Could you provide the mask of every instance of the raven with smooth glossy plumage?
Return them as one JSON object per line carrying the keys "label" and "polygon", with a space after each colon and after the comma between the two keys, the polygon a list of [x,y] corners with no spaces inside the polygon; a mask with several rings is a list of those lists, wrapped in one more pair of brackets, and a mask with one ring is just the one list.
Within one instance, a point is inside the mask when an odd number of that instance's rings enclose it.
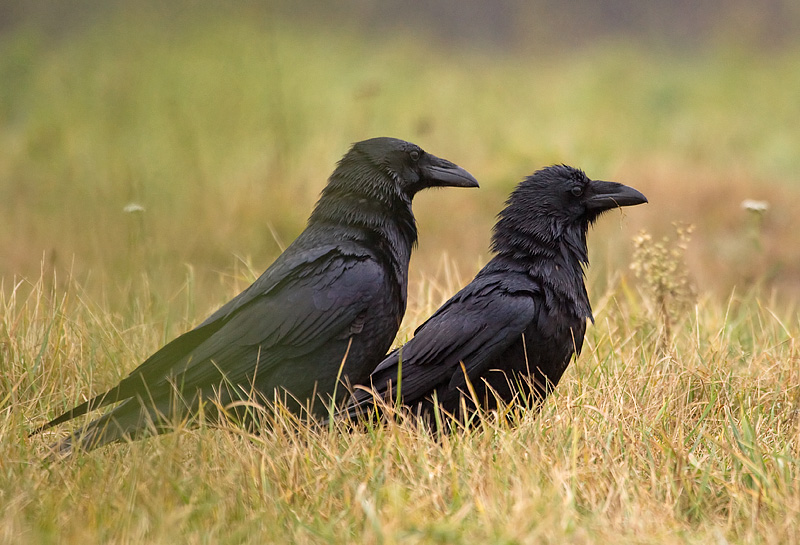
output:
{"label": "raven with smooth glossy plumage", "polygon": [[[299,413],[309,404],[313,415],[323,411],[340,379],[354,383],[366,381],[393,341],[406,308],[408,265],[418,235],[411,204],[414,194],[428,187],[477,187],[477,182],[467,171],[408,142],[390,138],[376,138],[354,144],[332,174],[303,232],[253,284],[195,328],[158,350],[116,386],[41,426],[36,433],[104,406],[120,403],[117,407],[77,431],[56,446],[56,452],[95,448],[112,442],[170,430],[172,423],[202,413],[212,418],[219,407],[242,400],[272,401],[276,395]],[[339,384],[338,394],[347,390]]]}
{"label": "raven with smooth glossy plumage", "polygon": [[587,232],[590,225],[604,212],[613,208],[647,203],[647,198],[636,190],[618,183],[591,180],[580,170],[563,165],[555,165],[538,171],[520,183],[510,196],[494,228],[492,247],[495,255],[470,283],[449,300],[415,331],[413,338],[385,358],[372,373],[368,388],[356,390],[347,412],[349,417],[372,412],[377,405],[399,401],[414,412],[430,417],[435,404],[458,419],[471,414],[477,404],[486,409],[495,409],[498,400],[508,403],[517,400],[537,406],[558,383],[573,355],[580,353],[588,318],[592,320],[592,312],[584,281],[584,268],[588,265]]}

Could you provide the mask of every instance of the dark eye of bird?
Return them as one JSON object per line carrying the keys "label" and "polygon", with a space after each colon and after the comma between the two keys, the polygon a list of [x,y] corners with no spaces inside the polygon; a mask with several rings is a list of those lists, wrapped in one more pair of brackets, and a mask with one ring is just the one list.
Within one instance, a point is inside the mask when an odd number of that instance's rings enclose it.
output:
{"label": "dark eye of bird", "polygon": [[576,197],[580,197],[583,193],[583,187],[581,186],[574,186],[571,190],[572,195]]}
{"label": "dark eye of bird", "polygon": [[417,150],[412,150],[409,154],[412,160],[415,161],[419,160],[420,156],[420,152]]}

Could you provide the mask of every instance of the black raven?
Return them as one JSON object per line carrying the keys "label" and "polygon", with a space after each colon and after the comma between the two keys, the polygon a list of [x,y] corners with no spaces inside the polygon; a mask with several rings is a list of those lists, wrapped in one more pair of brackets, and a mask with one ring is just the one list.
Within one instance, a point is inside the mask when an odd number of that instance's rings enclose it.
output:
{"label": "black raven", "polygon": [[618,183],[591,180],[580,170],[564,165],[556,165],[538,171],[520,183],[510,196],[494,228],[492,249],[496,254],[471,282],[448,301],[417,329],[412,339],[386,357],[371,374],[369,388],[357,388],[346,412],[351,418],[374,408],[376,398],[391,403],[399,398],[404,405],[429,418],[435,405],[459,419],[474,411],[475,402],[487,409],[495,408],[498,399],[508,403],[516,399],[536,406],[556,386],[573,355],[581,351],[587,320],[593,317],[584,282],[584,267],[589,264],[586,239],[589,226],[604,212],[613,208],[646,203],[647,199],[639,191]]}
{"label": "black raven", "polygon": [[[57,445],[55,451],[67,453],[76,447],[87,450],[126,438],[136,438],[149,432],[168,432],[170,422],[197,414],[203,400],[218,399],[223,405],[256,396],[271,402],[277,394],[297,412],[310,404],[318,414],[337,387],[337,377],[353,382],[364,382],[391,345],[406,308],[408,265],[418,235],[411,204],[414,195],[425,188],[446,186],[477,187],[478,183],[467,171],[408,142],[390,138],[377,138],[356,143],[337,165],[311,215],[305,230],[253,284],[193,329],[159,349],[116,386],[41,426],[36,433],[101,407],[121,402],[117,407],[83,427]],[[216,405],[203,404],[203,415],[214,417]]]}

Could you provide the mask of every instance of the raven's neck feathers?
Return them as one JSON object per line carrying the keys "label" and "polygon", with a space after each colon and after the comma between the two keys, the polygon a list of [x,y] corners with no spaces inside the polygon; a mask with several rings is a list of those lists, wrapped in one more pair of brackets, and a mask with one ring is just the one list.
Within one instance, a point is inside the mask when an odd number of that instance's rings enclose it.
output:
{"label": "raven's neck feathers", "polygon": [[567,300],[581,317],[593,319],[590,304],[584,282],[585,268],[588,264],[587,233],[590,221],[566,224],[559,219],[541,214],[532,216],[530,211],[517,209],[512,201],[500,214],[494,229],[491,248],[496,254],[488,267],[510,268],[530,276],[545,290],[545,299],[556,304],[560,300]]}
{"label": "raven's neck feathers", "polygon": [[308,222],[308,230],[315,231],[335,232],[335,236],[362,243],[371,248],[377,248],[391,264],[397,274],[405,280],[411,252],[417,241],[417,229],[411,206],[411,198],[400,190],[398,182],[377,167],[358,157],[347,155],[338,165],[324,189]]}

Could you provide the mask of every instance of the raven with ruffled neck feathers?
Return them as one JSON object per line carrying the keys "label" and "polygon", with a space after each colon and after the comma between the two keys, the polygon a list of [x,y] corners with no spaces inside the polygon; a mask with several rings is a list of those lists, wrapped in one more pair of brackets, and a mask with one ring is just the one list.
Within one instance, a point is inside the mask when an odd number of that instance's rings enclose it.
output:
{"label": "raven with ruffled neck feathers", "polygon": [[[411,253],[418,237],[411,205],[414,194],[429,187],[477,187],[477,182],[467,171],[408,142],[391,138],[376,138],[354,144],[330,177],[304,231],[253,284],[210,316],[207,320],[158,350],[115,387],[70,410],[39,428],[36,433],[104,406],[118,404],[114,409],[74,432],[55,447],[58,453],[91,449],[115,441],[168,431],[174,422],[196,415],[202,406],[203,415],[215,418],[217,407],[243,400],[270,401],[277,395],[298,413],[310,404],[312,413],[321,413],[336,389],[340,395],[347,390],[336,381],[364,382],[392,344],[406,308],[408,266]],[[201,403],[211,399],[220,403]]]}
{"label": "raven with ruffled neck feathers", "polygon": [[450,299],[416,330],[413,338],[387,356],[370,376],[369,388],[357,389],[347,412],[351,418],[374,409],[376,397],[392,404],[398,398],[415,413],[431,416],[435,402],[445,411],[460,418],[473,411],[476,402],[486,409],[496,408],[497,399],[507,403],[517,400],[539,404],[558,383],[573,355],[580,353],[588,318],[592,320],[592,312],[584,281],[584,268],[588,265],[587,232],[590,225],[604,212],[614,208],[647,203],[647,198],[636,190],[618,183],[591,180],[580,170],[564,165],[556,165],[538,171],[520,183],[510,196],[494,228],[492,247],[495,255],[471,282]]}

